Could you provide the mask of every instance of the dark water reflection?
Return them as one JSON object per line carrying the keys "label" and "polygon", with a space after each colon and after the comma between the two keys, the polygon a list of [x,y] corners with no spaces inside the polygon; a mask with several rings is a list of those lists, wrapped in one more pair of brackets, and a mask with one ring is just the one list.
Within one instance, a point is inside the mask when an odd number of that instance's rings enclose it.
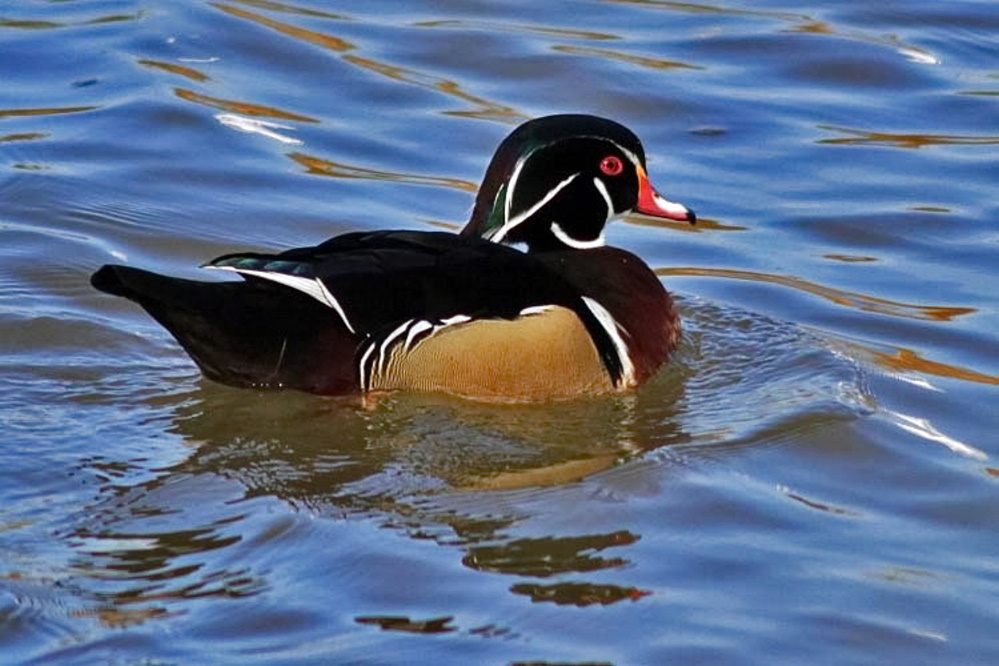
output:
{"label": "dark water reflection", "polygon": [[[279,2],[248,0],[140,4],[97,1],[16,4],[0,12],[0,434],[0,652],[5,663],[615,663],[993,663],[997,567],[997,351],[995,149],[997,138],[995,43],[999,20],[991,2],[843,3],[802,7],[634,1],[481,4]],[[309,244],[350,229],[458,229],[495,143],[523,118],[564,111],[590,112],[621,119],[643,137],[659,189],[704,214],[698,228],[630,216],[611,229],[611,241],[641,254],[680,298],[687,332],[675,362],[635,395],[538,407],[480,405],[430,396],[387,396],[370,405],[294,394],[237,391],[203,382],[172,340],[131,306],[90,290],[88,273],[109,260],[195,277],[198,263],[225,252]]]}

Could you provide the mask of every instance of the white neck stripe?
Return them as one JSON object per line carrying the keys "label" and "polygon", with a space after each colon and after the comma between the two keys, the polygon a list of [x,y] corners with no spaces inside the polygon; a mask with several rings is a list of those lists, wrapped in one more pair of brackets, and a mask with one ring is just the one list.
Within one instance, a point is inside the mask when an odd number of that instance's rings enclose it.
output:
{"label": "white neck stripe", "polygon": [[601,195],[607,207],[607,212],[606,219],[609,220],[616,215],[615,213],[612,200],[604,182],[598,177],[594,177],[593,181],[596,188]]}
{"label": "white neck stripe", "polygon": [[559,241],[568,246],[575,249],[592,249],[602,247],[606,245],[605,236],[603,230],[595,239],[589,240],[581,240],[571,237],[557,222],[553,222],[550,226],[551,232]]}
{"label": "white neck stripe", "polygon": [[[547,192],[545,196],[526,211],[516,216],[511,220],[507,220],[505,224],[494,234],[489,239],[495,242],[501,242],[510,231],[528,219],[555,197],[558,193],[572,182],[576,178],[581,174],[575,173],[562,181],[552,189]],[[507,194],[508,198],[512,196],[513,192],[511,189]]]}

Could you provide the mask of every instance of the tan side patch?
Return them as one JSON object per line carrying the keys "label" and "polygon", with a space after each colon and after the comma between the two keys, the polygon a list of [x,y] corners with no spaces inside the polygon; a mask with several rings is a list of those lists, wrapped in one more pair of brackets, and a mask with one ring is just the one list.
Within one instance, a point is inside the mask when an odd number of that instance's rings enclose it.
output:
{"label": "tan side patch", "polygon": [[586,395],[613,393],[615,389],[587,330],[574,312],[565,307],[553,307],[545,311],[511,320],[478,320],[445,328],[404,353],[401,345],[393,349],[384,372],[372,377],[371,390],[404,389],[445,392],[465,397],[500,402],[560,400]]}

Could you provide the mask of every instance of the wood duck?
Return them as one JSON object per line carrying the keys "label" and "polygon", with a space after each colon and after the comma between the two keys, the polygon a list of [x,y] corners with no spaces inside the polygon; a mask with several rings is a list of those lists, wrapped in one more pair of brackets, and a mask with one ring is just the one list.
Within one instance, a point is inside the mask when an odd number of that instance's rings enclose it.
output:
{"label": "wood duck", "polygon": [[649,182],[642,145],[632,132],[614,121],[586,115],[556,115],[524,122],[501,143],[487,170],[469,221],[461,232],[382,231],[346,233],[318,245],[275,253],[231,253],[208,262],[204,268],[238,273],[242,281],[206,282],[175,278],[121,265],[105,265],[90,278],[94,288],[135,301],[176,338],[209,379],[237,387],[290,388],[321,394],[349,394],[401,389],[444,392],[475,399],[506,402],[546,401],[631,390],[646,380],[665,362],[678,343],[680,324],[672,299],[653,272],[635,254],[605,245],[604,230],[609,219],[634,210],[650,216],[694,223],[694,212],[659,195]]}

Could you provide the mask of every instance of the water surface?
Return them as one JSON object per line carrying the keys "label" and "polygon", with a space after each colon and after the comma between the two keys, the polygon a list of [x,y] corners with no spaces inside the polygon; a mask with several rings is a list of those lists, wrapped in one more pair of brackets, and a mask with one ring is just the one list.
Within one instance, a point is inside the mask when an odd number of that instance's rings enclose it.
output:
{"label": "water surface", "polygon": [[[531,3],[119,2],[77,0],[0,5],[0,423],[0,650],[8,663],[497,664],[985,664],[999,660],[995,626],[999,582],[997,261],[996,148],[999,142],[998,14],[988,1],[797,4],[630,1]],[[656,187],[699,211],[697,229],[634,216],[614,224],[609,240],[641,255],[678,297],[686,329],[676,361],[634,395],[542,406],[488,406],[435,396],[395,395],[366,410],[350,400],[236,390],[206,382],[169,336],[134,306],[91,290],[87,276],[103,262],[127,263],[194,278],[199,263],[225,252],[311,245],[346,230],[460,228],[491,152],[512,126],[557,111],[615,117],[643,138]]]}

